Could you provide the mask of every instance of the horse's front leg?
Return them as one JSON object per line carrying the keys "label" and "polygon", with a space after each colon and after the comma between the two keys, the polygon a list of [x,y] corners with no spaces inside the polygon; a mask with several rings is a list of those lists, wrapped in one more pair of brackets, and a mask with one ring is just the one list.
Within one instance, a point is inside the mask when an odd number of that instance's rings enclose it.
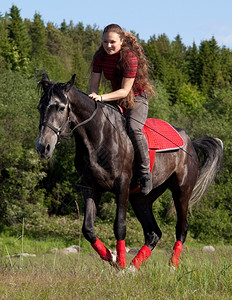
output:
{"label": "horse's front leg", "polygon": [[95,192],[91,189],[87,189],[83,191],[84,199],[84,220],[82,230],[84,237],[90,242],[92,246],[95,250],[100,256],[103,260],[110,262],[112,261],[112,256],[110,250],[105,247],[104,245],[96,236],[94,228],[94,222],[96,218],[97,210],[101,195]]}
{"label": "horse's front leg", "polygon": [[129,191],[129,182],[125,181],[124,184],[121,184],[119,193],[117,194],[116,195],[117,207],[116,216],[114,224],[114,233],[117,240],[116,248],[117,252],[117,263],[118,267],[123,268],[127,267],[126,266],[126,251],[125,247],[126,227],[126,214],[128,205]]}

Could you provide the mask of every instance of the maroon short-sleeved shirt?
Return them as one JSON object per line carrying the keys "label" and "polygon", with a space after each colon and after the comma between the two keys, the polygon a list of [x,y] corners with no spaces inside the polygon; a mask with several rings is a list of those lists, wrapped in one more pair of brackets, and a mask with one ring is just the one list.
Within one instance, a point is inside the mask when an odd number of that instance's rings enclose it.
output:
{"label": "maroon short-sleeved shirt", "polygon": [[[99,53],[94,59],[93,64],[93,73],[99,73],[103,72],[104,75],[107,80],[110,80],[113,91],[121,88],[122,77],[128,78],[136,78],[136,74],[138,66],[138,60],[136,56],[133,52],[129,51],[125,52],[125,61],[123,70],[120,72],[117,67],[117,64],[120,58],[120,50],[118,53],[111,55],[108,54],[104,51],[103,53]],[[134,96],[141,94],[144,90],[136,81],[135,79],[135,83],[133,86]]]}

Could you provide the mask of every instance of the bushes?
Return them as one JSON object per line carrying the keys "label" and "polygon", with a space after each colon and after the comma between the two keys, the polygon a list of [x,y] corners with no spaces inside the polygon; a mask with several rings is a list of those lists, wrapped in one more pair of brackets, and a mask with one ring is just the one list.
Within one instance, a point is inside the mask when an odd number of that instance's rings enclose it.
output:
{"label": "bushes", "polygon": [[[0,224],[15,225],[20,222],[29,214],[28,207],[33,208],[33,212],[43,212],[44,216],[48,213],[66,214],[71,212],[75,207],[76,193],[74,194],[77,177],[73,163],[73,158],[74,154],[73,147],[64,143],[56,152],[56,157],[52,167],[50,162],[46,162],[39,160],[35,149],[35,143],[38,133],[39,114],[36,109],[39,96],[36,92],[36,83],[34,79],[26,77],[18,73],[9,72],[1,75],[0,84],[1,88],[0,93],[0,156],[1,154],[0,167],[1,172],[0,177]],[[40,209],[44,206],[44,210]],[[69,155],[72,150],[72,155]]]}

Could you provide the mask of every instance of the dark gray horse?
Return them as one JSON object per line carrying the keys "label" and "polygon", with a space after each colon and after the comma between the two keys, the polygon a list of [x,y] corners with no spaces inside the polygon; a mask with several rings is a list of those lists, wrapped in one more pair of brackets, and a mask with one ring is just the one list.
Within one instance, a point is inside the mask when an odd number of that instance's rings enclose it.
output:
{"label": "dark gray horse", "polygon": [[[152,208],[153,202],[167,189],[171,190],[177,214],[176,235],[176,241],[171,262],[173,266],[177,267],[182,246],[186,238],[188,225],[187,220],[187,215],[189,204],[198,201],[214,178],[220,166],[223,153],[223,145],[219,139],[208,137],[202,138],[192,142],[184,130],[176,128],[185,143],[183,149],[162,153],[157,153],[153,175],[153,189],[147,196],[143,196],[139,193],[130,194],[130,186],[133,174],[134,149],[125,129],[124,117],[115,109],[111,106],[103,103],[93,101],[84,93],[73,87],[75,76],[67,83],[50,82],[48,77],[45,73],[41,81],[43,92],[39,105],[40,117],[40,131],[36,146],[39,156],[48,159],[52,156],[54,150],[61,136],[71,130],[75,138],[76,148],[75,166],[81,177],[82,184],[87,188],[83,189],[85,205],[83,229],[84,236],[103,259],[112,263],[112,257],[111,253],[96,236],[94,229],[94,223],[102,193],[110,191],[116,195],[117,210],[114,225],[114,231],[117,242],[116,246],[117,252],[117,266],[124,269],[126,265],[125,247],[126,225],[126,213],[129,200],[137,217],[143,228],[145,243],[131,263],[133,267],[138,268],[149,257],[162,235],[153,215]],[[204,159],[201,165],[196,151],[202,151]]]}

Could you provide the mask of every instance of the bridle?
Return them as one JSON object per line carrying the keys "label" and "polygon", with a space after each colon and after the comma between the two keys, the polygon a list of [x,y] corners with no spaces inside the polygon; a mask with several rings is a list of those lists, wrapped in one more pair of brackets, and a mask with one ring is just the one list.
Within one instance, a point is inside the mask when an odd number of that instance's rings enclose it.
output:
{"label": "bridle", "polygon": [[98,110],[98,105],[97,101],[94,101],[95,105],[95,108],[91,116],[87,119],[81,122],[74,126],[74,127],[69,134],[63,134],[63,133],[67,126],[73,122],[70,117],[70,110],[71,112],[69,101],[67,97],[68,103],[67,102],[68,108],[68,117],[64,124],[59,128],[54,127],[53,125],[48,122],[42,122],[40,125],[40,130],[42,126],[47,127],[49,127],[57,136],[57,144],[61,143],[60,142],[60,138],[63,136],[67,136],[66,137],[72,134],[74,131],[75,130],[81,126],[85,125],[86,124],[92,120],[96,114]]}
{"label": "bridle", "polygon": [[43,122],[40,127],[44,126],[45,127],[49,127],[57,136],[57,143],[61,142],[60,141],[61,136],[63,136],[63,132],[66,128],[71,122],[69,116],[68,117],[68,118],[64,124],[59,128],[54,127],[53,125],[47,122]]}

